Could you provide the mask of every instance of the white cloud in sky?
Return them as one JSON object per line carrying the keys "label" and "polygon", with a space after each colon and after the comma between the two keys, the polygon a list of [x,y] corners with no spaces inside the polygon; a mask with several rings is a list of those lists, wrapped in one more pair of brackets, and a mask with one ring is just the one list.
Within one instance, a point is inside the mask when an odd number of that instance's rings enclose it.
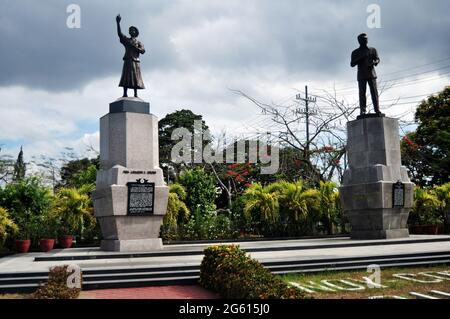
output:
{"label": "white cloud in sky", "polygon": [[[131,23],[139,26],[147,52],[142,58],[143,75],[147,90],[140,91],[140,97],[150,102],[152,112],[160,118],[173,111],[184,108],[202,115],[214,133],[238,134],[267,129],[270,119],[263,116],[255,105],[229,90],[238,89],[263,102],[292,103],[298,90],[303,90],[305,84],[309,85],[311,94],[321,94],[321,88],[331,90],[335,81],[338,89],[353,88],[337,93],[350,102],[357,102],[356,70],[349,67],[350,52],[357,46],[355,36],[365,30],[370,33],[370,44],[378,49],[382,60],[378,70],[381,81],[385,80],[384,74],[399,71],[445,58],[448,50],[449,19],[441,15],[446,1],[416,3],[417,9],[407,1],[381,1],[383,29],[366,30],[366,6],[371,1],[330,1],[326,2],[308,1],[136,1],[133,6],[119,1],[110,1],[108,7],[97,2],[80,0],[83,21],[81,30],[68,30],[65,26],[65,1],[47,1],[45,5],[32,1],[9,3],[0,14],[0,38],[15,39],[19,33],[22,40],[8,50],[0,50],[0,143],[3,152],[16,155],[22,143],[27,157],[44,155],[55,156],[65,147],[72,147],[82,155],[87,145],[98,146],[98,119],[108,112],[108,105],[121,95],[121,88],[117,87],[120,75],[123,50],[115,35],[114,14],[122,12],[124,30]],[[449,74],[433,80],[401,83],[381,96],[381,101],[403,98],[400,102],[414,102],[422,98],[404,98],[441,91],[449,82]],[[411,121],[416,103],[398,105],[386,110],[387,116],[397,116],[409,110],[403,119]],[[398,73],[400,77],[434,68],[430,67]],[[415,78],[407,77],[407,81],[429,78],[440,73],[428,74]],[[39,15],[33,15],[33,8],[40,8]],[[449,65],[449,60],[438,65]]]}

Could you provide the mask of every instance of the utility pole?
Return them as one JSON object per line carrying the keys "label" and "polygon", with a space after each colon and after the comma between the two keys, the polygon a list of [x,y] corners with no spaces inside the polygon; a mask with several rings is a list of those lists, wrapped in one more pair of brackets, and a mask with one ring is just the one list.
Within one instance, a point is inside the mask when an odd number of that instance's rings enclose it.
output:
{"label": "utility pole", "polygon": [[309,154],[310,156],[309,147],[310,141],[309,122],[309,118],[310,114],[315,114],[315,112],[310,113],[309,108],[309,102],[314,103],[316,102],[316,97],[310,97],[308,94],[308,87],[306,84],[305,89],[305,96],[306,97],[302,98],[301,94],[297,94],[296,97],[297,100],[300,100],[305,102],[305,110],[300,110],[300,112],[298,113],[305,114],[306,120],[306,139],[305,152],[306,158],[309,162]]}

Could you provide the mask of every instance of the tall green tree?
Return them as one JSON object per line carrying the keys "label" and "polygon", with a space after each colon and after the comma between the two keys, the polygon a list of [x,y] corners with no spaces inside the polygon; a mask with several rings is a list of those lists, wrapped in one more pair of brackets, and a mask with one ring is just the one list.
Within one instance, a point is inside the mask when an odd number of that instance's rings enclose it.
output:
{"label": "tall green tree", "polygon": [[[194,135],[195,133],[201,139],[201,132],[194,132],[194,121],[202,121],[202,131],[205,132],[208,128],[202,116],[194,113],[190,110],[182,109],[168,114],[159,121],[159,138],[160,160],[161,167],[166,168],[164,172],[167,177],[167,169],[173,169],[176,176],[180,172],[182,167],[186,165],[172,163],[171,156],[171,152],[174,145],[180,141],[171,139],[173,131],[178,128],[185,128]],[[208,141],[203,141],[203,146],[207,144]],[[202,151],[193,149],[191,151]],[[192,167],[195,165],[188,165]]]}
{"label": "tall green tree", "polygon": [[450,181],[450,85],[437,95],[430,96],[429,98],[421,102],[416,111],[415,116],[415,120],[418,125],[416,131],[408,134],[402,139],[402,155],[404,165],[408,167],[413,177],[413,181],[417,184],[423,186],[438,185],[446,183]]}
{"label": "tall green tree", "polygon": [[21,147],[19,152],[18,157],[14,166],[13,179],[13,181],[21,181],[25,178],[26,170],[26,165],[23,158],[23,148]]}
{"label": "tall green tree", "polygon": [[98,157],[91,159],[87,158],[72,160],[68,162],[61,167],[60,173],[61,179],[60,186],[67,187],[78,188],[82,187],[87,184],[95,184],[97,170],[99,169],[100,162]]}

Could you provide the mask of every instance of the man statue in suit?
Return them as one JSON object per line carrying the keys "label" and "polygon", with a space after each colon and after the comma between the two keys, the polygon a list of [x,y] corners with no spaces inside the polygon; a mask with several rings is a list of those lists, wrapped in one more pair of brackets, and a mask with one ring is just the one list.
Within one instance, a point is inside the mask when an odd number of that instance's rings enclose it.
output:
{"label": "man statue in suit", "polygon": [[360,47],[353,51],[351,57],[351,67],[358,66],[357,78],[359,86],[359,91],[360,109],[361,115],[365,115],[367,110],[366,97],[366,92],[367,85],[368,83],[375,113],[381,115],[379,107],[379,98],[378,94],[375,68],[380,62],[376,49],[368,46],[368,39],[367,34],[363,33],[357,37]]}

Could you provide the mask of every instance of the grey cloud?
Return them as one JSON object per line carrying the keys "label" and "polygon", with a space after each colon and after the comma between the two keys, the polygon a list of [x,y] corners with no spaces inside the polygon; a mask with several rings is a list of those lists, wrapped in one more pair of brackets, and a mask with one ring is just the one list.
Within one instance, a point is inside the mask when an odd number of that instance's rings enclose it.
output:
{"label": "grey cloud", "polygon": [[[143,68],[145,72],[202,67],[213,69],[257,70],[263,66],[275,66],[294,74],[306,74],[317,77],[336,76],[349,68],[348,61],[351,50],[357,46],[355,36],[361,32],[368,32],[372,43],[380,51],[383,61],[403,61],[418,60],[422,63],[447,56],[450,51],[450,24],[447,1],[412,1],[408,0],[388,1],[314,1],[292,0],[207,1],[203,0],[191,1],[89,1],[85,0],[71,1],[50,0],[44,1],[21,0],[4,3],[0,12],[0,37],[1,41],[0,60],[0,86],[19,85],[55,90],[79,89],[94,79],[120,73],[122,49],[116,38],[114,17],[118,12],[122,13],[124,29],[133,23],[141,29],[141,39],[150,53],[143,57]],[[82,28],[77,30],[66,28],[66,5],[77,2],[82,8]],[[368,30],[366,24],[366,6],[372,2],[381,5],[382,29]],[[188,39],[178,47],[172,42],[174,36],[191,31]],[[225,26],[208,31],[209,26],[219,23],[223,18]],[[204,37],[196,37],[195,32],[204,32]]]}

